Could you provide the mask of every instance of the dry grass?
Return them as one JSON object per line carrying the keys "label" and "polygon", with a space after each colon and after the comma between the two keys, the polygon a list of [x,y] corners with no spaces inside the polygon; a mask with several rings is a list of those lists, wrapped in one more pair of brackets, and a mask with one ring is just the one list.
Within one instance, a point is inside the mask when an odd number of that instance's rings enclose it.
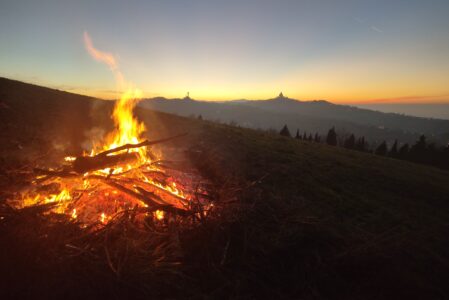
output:
{"label": "dry grass", "polygon": [[[0,260],[1,268],[0,291],[2,298],[82,298],[277,298],[310,299],[445,299],[449,294],[446,280],[449,276],[448,235],[449,221],[449,172],[352,151],[283,138],[275,135],[147,111],[138,110],[139,117],[149,124],[151,139],[188,131],[190,136],[173,144],[173,151],[182,151],[203,176],[212,181],[217,201],[215,213],[195,226],[141,226],[133,221],[132,211],[121,215],[105,228],[93,230],[84,229],[66,218],[46,215],[44,208],[13,212],[1,202],[12,195],[11,190],[20,189],[28,181],[20,173],[21,167],[30,168],[41,155],[54,148],[51,142],[53,136],[74,137],[70,144],[77,145],[85,138],[76,134],[84,123],[71,121],[62,133],[56,130],[36,142],[32,137],[13,137],[19,126],[16,122],[19,117],[11,112],[2,127],[2,142],[9,145],[3,152],[0,172],[1,180]],[[37,134],[41,129],[37,125],[52,106],[46,105],[44,111],[34,110],[33,128],[22,128],[19,132]],[[31,96],[19,104],[17,110],[32,112]],[[51,122],[60,122],[64,107],[57,107]],[[37,95],[45,95],[50,104],[58,99],[41,90]],[[88,115],[84,104],[76,109],[84,116]],[[18,146],[10,147],[10,140],[19,140],[22,151]],[[15,109],[12,95],[8,99],[11,109]]]}

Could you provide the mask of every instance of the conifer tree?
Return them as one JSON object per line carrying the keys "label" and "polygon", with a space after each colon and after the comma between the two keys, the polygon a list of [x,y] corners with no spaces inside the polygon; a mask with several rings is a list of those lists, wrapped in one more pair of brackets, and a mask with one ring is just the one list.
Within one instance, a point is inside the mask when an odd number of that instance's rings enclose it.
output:
{"label": "conifer tree", "polygon": [[391,149],[390,150],[389,155],[394,158],[397,158],[398,156],[398,142],[396,139]]}
{"label": "conifer tree", "polygon": [[295,138],[297,139],[301,139],[299,132],[299,130],[298,128],[296,134]]}
{"label": "conifer tree", "polygon": [[329,145],[336,146],[337,144],[337,135],[334,127],[329,130],[326,140],[326,143]]}
{"label": "conifer tree", "polygon": [[409,151],[409,146],[407,143],[405,144],[399,148],[398,154],[398,158],[402,159],[406,159],[408,155]]}
{"label": "conifer tree", "polygon": [[385,156],[387,154],[388,150],[386,142],[385,141],[383,142],[376,148],[375,153],[377,155]]}
{"label": "conifer tree", "polygon": [[291,135],[289,130],[287,126],[288,125],[283,125],[285,126],[281,129],[280,134],[281,135],[287,137],[291,137]]}
{"label": "conifer tree", "polygon": [[344,142],[344,147],[350,149],[355,149],[355,138],[354,134],[351,134]]}
{"label": "conifer tree", "polygon": [[417,162],[422,162],[426,161],[427,155],[427,148],[426,137],[423,135],[421,135],[418,141],[411,147],[409,152],[410,160]]}
{"label": "conifer tree", "polygon": [[366,146],[365,138],[364,137],[360,137],[359,139],[358,137],[355,147],[355,149],[362,152],[365,152],[367,147]]}

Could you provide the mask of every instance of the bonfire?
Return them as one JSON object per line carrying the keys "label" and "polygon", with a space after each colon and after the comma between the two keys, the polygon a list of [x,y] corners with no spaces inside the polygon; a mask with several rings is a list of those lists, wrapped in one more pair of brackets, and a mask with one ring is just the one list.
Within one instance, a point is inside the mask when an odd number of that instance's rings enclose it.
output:
{"label": "bonfire", "polygon": [[115,129],[100,140],[92,141],[92,150],[80,156],[67,156],[58,168],[34,168],[34,178],[32,185],[8,201],[11,206],[19,208],[47,205],[51,213],[64,214],[86,226],[94,224],[106,224],[114,217],[130,211],[139,212],[143,219],[153,218],[155,222],[168,222],[174,218],[182,217],[190,219],[205,216],[212,205],[204,184],[198,174],[192,173],[153,151],[152,146],[183,137],[186,133],[157,140],[143,140],[146,126],[135,118],[133,111],[142,95],[141,91],[125,81],[114,56],[109,53],[100,51],[94,47],[89,35],[85,31],[84,38],[86,49],[93,58],[107,65],[114,75],[118,88],[124,92],[116,103],[112,115]]}
{"label": "bonfire", "polygon": [[91,152],[78,157],[72,156],[65,157],[59,168],[34,168],[35,177],[30,187],[8,202],[17,208],[44,205],[50,206],[50,212],[67,215],[84,225],[103,224],[126,211],[134,210],[146,218],[150,217],[157,223],[180,217],[187,218],[204,216],[212,204],[198,174],[185,172],[175,163],[155,154],[151,147],[155,145],[168,142],[187,135],[183,133],[159,140],[142,140],[142,135],[146,130],[145,125],[134,117],[133,110],[138,100],[136,91],[128,91],[117,101],[112,115],[115,125],[115,130],[108,134],[103,142],[94,142]]}

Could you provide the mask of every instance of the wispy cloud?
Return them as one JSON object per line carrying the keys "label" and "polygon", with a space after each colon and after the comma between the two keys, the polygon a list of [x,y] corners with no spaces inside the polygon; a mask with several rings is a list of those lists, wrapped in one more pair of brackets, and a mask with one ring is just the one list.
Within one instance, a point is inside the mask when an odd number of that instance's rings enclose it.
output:
{"label": "wispy cloud", "polygon": [[379,33],[383,33],[383,31],[377,27],[375,26],[371,26],[370,29],[374,31]]}
{"label": "wispy cloud", "polygon": [[360,24],[367,25],[368,25],[368,26],[370,30],[371,30],[378,33],[383,33],[383,30],[382,30],[376,26],[372,25],[369,25],[366,23],[366,21],[358,17],[353,17],[353,20],[358,23]]}

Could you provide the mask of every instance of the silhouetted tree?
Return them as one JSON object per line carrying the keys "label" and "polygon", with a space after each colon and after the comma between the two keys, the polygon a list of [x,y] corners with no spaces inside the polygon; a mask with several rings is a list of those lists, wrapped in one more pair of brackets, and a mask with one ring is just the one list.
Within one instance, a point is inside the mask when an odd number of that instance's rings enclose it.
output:
{"label": "silhouetted tree", "polygon": [[280,135],[288,137],[291,137],[290,131],[289,130],[287,126],[288,125],[283,125],[285,126],[281,129],[280,134]]}
{"label": "silhouetted tree", "polygon": [[389,152],[389,156],[394,157],[392,158],[397,158],[398,156],[398,142],[396,139],[392,147]]}
{"label": "silhouetted tree", "polygon": [[427,148],[426,137],[423,135],[421,135],[418,141],[410,148],[409,155],[410,160],[417,162],[425,162],[427,158]]}
{"label": "silhouetted tree", "polygon": [[319,143],[320,141],[320,135],[319,137],[318,133],[316,133],[314,139],[315,142]]}
{"label": "silhouetted tree", "polygon": [[329,145],[336,146],[337,144],[337,135],[334,127],[329,130],[326,140],[326,143]]}
{"label": "silhouetted tree", "polygon": [[307,141],[305,140],[307,140],[307,135],[305,131],[303,135],[303,140]]}
{"label": "silhouetted tree", "polygon": [[297,139],[301,139],[301,137],[299,133],[299,128],[296,133],[295,139],[296,138]]}
{"label": "silhouetted tree", "polygon": [[367,147],[366,146],[365,138],[363,137],[359,137],[361,138],[358,138],[356,143],[355,145],[355,149],[362,152],[365,152]]}
{"label": "silhouetted tree", "polygon": [[377,155],[385,156],[387,154],[388,150],[386,142],[385,141],[383,142],[376,148],[375,153]]}
{"label": "silhouetted tree", "polygon": [[399,148],[398,154],[398,158],[402,159],[406,159],[408,155],[409,151],[409,146],[407,143],[405,144]]}
{"label": "silhouetted tree", "polygon": [[354,134],[351,134],[344,142],[344,147],[350,149],[355,149],[355,138]]}
{"label": "silhouetted tree", "polygon": [[310,132],[308,139],[308,141],[313,141],[313,137],[311,133]]}
{"label": "silhouetted tree", "polygon": [[449,170],[449,143],[447,146],[442,149],[441,156],[442,157],[440,163],[439,162],[439,167]]}
{"label": "silhouetted tree", "polygon": [[201,114],[199,115],[198,116],[198,120],[203,120],[203,118]]}
{"label": "silhouetted tree", "polygon": [[429,143],[425,152],[425,156],[423,160],[423,162],[431,165],[438,166],[442,160],[442,157],[443,149],[437,149],[437,148],[434,143]]}

